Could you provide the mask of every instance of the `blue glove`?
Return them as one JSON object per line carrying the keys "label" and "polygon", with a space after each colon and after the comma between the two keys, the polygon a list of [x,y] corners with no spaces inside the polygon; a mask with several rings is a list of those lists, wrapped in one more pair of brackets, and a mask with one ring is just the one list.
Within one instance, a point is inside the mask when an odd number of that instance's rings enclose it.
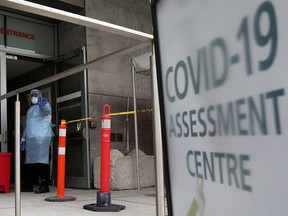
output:
{"label": "blue glove", "polygon": [[43,98],[39,100],[38,103],[39,106],[42,107],[48,103],[48,100],[45,98]]}
{"label": "blue glove", "polygon": [[23,151],[25,150],[26,146],[26,141],[22,139],[21,138],[20,146],[20,150]]}

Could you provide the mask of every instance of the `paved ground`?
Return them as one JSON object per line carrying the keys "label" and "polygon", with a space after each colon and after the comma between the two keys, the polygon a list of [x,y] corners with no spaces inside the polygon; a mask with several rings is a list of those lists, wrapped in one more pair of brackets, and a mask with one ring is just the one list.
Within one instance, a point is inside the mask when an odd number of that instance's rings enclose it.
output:
{"label": "paved ground", "polygon": [[[49,202],[44,199],[48,197],[53,197],[57,195],[57,189],[54,187],[50,187],[50,193],[41,194],[29,193],[21,193],[21,216],[84,216],[101,215],[110,216],[114,215],[121,216],[151,216],[156,215],[155,188],[146,188],[138,190],[111,191],[112,199],[112,204],[124,205],[126,208],[119,212],[96,212],[83,209],[84,205],[96,203],[96,196],[97,190],[87,189],[65,189],[65,196],[71,196],[76,197],[76,201],[64,202]],[[0,216],[15,216],[15,193],[13,189],[8,193],[0,192]]]}

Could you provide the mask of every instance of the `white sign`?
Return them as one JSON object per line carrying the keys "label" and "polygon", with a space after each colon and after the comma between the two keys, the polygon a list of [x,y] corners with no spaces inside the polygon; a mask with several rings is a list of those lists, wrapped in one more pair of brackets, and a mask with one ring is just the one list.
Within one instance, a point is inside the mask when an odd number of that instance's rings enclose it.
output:
{"label": "white sign", "polygon": [[109,119],[102,119],[102,123],[101,126],[102,124],[102,129],[110,129],[111,127],[111,120]]}
{"label": "white sign", "polygon": [[288,98],[287,94],[288,82],[288,2],[283,0],[266,1],[258,0],[233,1],[229,0],[180,0],[163,0],[156,3],[156,33],[161,63],[161,79],[164,104],[166,137],[167,143],[170,186],[171,197],[168,201],[172,205],[173,215],[206,216],[284,216],[288,215]]}

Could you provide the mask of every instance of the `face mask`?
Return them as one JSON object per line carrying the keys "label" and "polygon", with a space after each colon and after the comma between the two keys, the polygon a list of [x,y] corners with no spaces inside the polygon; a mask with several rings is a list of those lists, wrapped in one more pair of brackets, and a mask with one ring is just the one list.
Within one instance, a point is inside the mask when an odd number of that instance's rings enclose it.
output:
{"label": "face mask", "polygon": [[32,105],[33,104],[37,104],[38,102],[38,98],[36,97],[32,97],[31,100]]}

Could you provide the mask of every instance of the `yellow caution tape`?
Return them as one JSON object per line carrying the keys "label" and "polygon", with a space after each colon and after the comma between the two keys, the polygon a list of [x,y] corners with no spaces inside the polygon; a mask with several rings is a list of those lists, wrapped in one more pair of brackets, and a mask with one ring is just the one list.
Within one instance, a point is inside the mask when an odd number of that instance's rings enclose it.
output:
{"label": "yellow caution tape", "polygon": [[[107,114],[105,115],[112,116],[127,115],[131,114],[140,113],[148,112],[152,112],[152,109],[145,109],[141,110],[120,112]],[[89,120],[97,118],[101,118],[103,116],[101,115],[97,115],[99,116],[89,117],[78,119],[67,121],[66,120],[66,124],[77,122],[88,120]]]}
{"label": "yellow caution tape", "polygon": [[123,112],[113,113],[108,114],[106,115],[110,116],[125,115],[138,113],[143,112],[152,112],[152,109],[146,109],[142,110],[130,111]]}
{"label": "yellow caution tape", "polygon": [[86,117],[88,118],[84,118],[73,120],[67,121],[66,124],[77,122],[88,120],[90,120],[94,118],[95,117]]}

